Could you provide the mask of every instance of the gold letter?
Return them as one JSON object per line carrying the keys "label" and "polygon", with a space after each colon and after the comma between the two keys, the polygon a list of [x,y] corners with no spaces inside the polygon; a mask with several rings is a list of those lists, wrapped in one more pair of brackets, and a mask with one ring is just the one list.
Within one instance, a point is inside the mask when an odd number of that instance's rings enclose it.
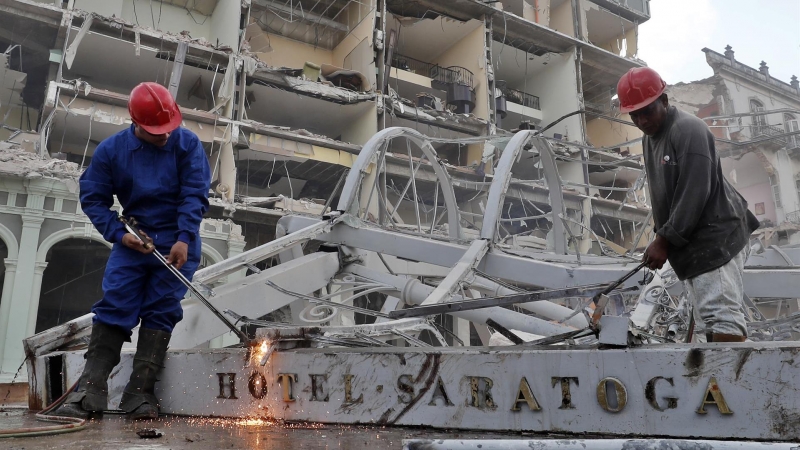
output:
{"label": "gold letter", "polygon": [[519,387],[518,393],[515,401],[511,409],[513,411],[521,411],[519,404],[525,401],[529,407],[530,411],[540,411],[541,409],[525,377],[523,377],[520,382]]}
{"label": "gold letter", "polygon": [[[615,413],[620,411],[627,405],[627,393],[626,389],[619,379],[608,377],[601,380],[597,387],[597,398],[600,405],[604,410]],[[614,385],[616,408],[609,404],[607,393],[607,384],[610,383]]]}
{"label": "gold letter", "polygon": [[706,404],[715,404],[722,415],[728,415],[734,412],[730,410],[723,396],[715,378],[716,377],[711,377],[707,388],[704,395],[703,400],[697,412],[699,414],[706,414],[707,412],[704,408]]}
{"label": "gold letter", "polygon": [[399,377],[397,382],[398,388],[402,393],[398,396],[398,400],[402,403],[410,403],[413,398],[415,391],[412,382],[412,375],[404,374]]}
{"label": "gold letter", "polygon": [[[325,392],[326,389],[325,384],[327,381],[327,374],[310,374],[311,382],[311,389],[312,393],[311,397],[311,401],[317,401],[326,402],[329,400],[329,396],[327,392]],[[318,396],[324,394],[324,398],[320,400]]]}
{"label": "gold letter", "polygon": [[552,387],[555,387],[560,381],[560,385],[562,393],[562,403],[559,409],[575,409],[575,406],[571,402],[570,381],[573,381],[577,386],[579,385],[577,377],[552,377]]}
{"label": "gold letter", "polygon": [[[222,399],[239,399],[236,396],[236,390],[235,385],[236,377],[236,373],[217,373],[219,382],[219,394],[217,398]],[[230,394],[226,396],[225,393],[226,387]]]}
{"label": "gold letter", "polygon": [[278,378],[279,382],[282,386],[283,390],[283,402],[293,402],[296,400],[293,395],[293,383],[297,381],[297,374],[288,374],[282,373],[278,374]]}
{"label": "gold letter", "polygon": [[248,389],[250,393],[253,397],[257,399],[261,399],[265,397],[268,391],[267,388],[265,376],[258,372],[253,372],[249,378],[248,383]]}
{"label": "gold letter", "polygon": [[658,411],[664,411],[667,409],[672,409],[677,408],[677,398],[673,397],[664,397],[667,401],[667,405],[664,409],[659,405],[656,397],[655,384],[658,380],[664,380],[674,387],[673,378],[666,378],[658,376],[649,380],[646,385],[645,392],[645,396],[651,406]]}
{"label": "gold letter", "polygon": [[433,390],[433,394],[431,400],[428,405],[431,406],[436,406],[436,399],[440,397],[444,400],[445,406],[453,406],[453,404],[450,400],[448,395],[444,387],[441,377],[438,377],[437,383]]}
{"label": "gold letter", "polygon": [[354,375],[348,373],[345,377],[345,398],[344,403],[346,404],[363,403],[363,393],[356,399],[352,399],[352,382]]}
{"label": "gold letter", "polygon": [[[491,389],[494,381],[487,377],[467,377],[470,379],[471,399],[469,405],[478,408],[496,409],[496,405],[493,400]],[[483,384],[483,389],[480,388]],[[484,395],[478,395],[482,393]]]}

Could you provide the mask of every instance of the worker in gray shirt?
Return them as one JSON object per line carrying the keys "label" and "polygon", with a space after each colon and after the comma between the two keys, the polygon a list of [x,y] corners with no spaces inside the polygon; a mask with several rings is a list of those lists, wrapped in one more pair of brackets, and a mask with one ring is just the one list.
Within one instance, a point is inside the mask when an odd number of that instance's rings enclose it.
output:
{"label": "worker in gray shirt", "polygon": [[660,269],[667,260],[692,297],[699,316],[705,323],[708,340],[715,342],[743,342],[747,336],[744,305],[743,270],[749,251],[749,237],[758,227],[758,221],[748,209],[746,201],[723,176],[719,157],[716,151],[714,137],[703,120],[669,105],[665,81],[651,68],[634,68],[622,76],[617,87],[621,113],[629,113],[634,124],[644,133],[643,150],[655,225],[656,237],[646,250],[643,259],[651,269]]}

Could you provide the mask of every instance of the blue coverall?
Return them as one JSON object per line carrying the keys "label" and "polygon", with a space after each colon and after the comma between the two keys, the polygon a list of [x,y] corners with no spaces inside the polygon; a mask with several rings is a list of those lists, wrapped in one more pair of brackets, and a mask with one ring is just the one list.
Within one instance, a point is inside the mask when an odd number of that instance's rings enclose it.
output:
{"label": "blue coverall", "polygon": [[129,333],[141,321],[141,327],[172,333],[174,326],[184,317],[180,302],[188,289],[153,256],[125,247],[121,241],[126,231],[112,207],[116,194],[125,216],[135,218],[144,232],[153,239],[156,249],[166,256],[177,241],[188,243],[188,259],[180,270],[190,280],[200,263],[201,249],[199,228],[203,215],[209,207],[210,169],[202,144],[194,132],[181,128],[175,129],[162,149],[136,138],[133,125],[128,129],[103,140],[95,150],[91,163],[80,179],[80,198],[82,209],[106,240],[114,244],[106,268],[102,285],[104,297],[93,306],[94,321],[121,328]]}

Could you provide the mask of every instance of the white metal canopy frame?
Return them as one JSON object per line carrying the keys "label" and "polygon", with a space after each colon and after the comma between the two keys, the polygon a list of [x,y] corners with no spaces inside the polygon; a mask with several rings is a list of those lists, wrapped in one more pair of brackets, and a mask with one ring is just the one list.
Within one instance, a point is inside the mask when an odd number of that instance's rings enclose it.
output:
{"label": "white metal canopy frame", "polygon": [[[427,425],[432,427],[610,433],[615,435],[769,439],[796,439],[798,428],[775,425],[799,413],[791,401],[800,386],[794,355],[800,350],[795,343],[746,343],[727,353],[718,344],[625,347],[628,342],[679,342],[689,331],[690,310],[680,282],[668,273],[658,274],[639,290],[639,277],[630,278],[610,299],[606,317],[621,319],[621,349],[602,350],[582,308],[592,289],[619,278],[636,265],[633,259],[571,254],[567,244],[566,206],[552,146],[530,130],[517,133],[503,149],[488,188],[479,234],[468,238],[454,184],[428,138],[412,129],[390,128],[378,133],[364,146],[345,181],[337,208],[324,218],[288,214],[278,221],[275,240],[196,272],[193,282],[212,294],[209,303],[240,323],[256,328],[257,347],[202,350],[229,330],[195,299],[183,300],[184,318],[175,328],[159,394],[164,412],[242,417],[259,413],[282,419],[323,422]],[[549,193],[553,240],[549,251],[524,251],[499,245],[510,186],[516,183],[511,170],[523,151],[537,151]],[[41,408],[78,379],[83,361],[81,352],[61,350],[89,334],[91,314],[26,339],[32,408]],[[747,294],[754,298],[791,298],[800,279],[797,250],[766,249],[751,258],[745,276]],[[406,146],[410,178],[393,186],[385,168],[390,149]],[[434,318],[392,319],[391,312],[416,307],[437,308],[453,325],[444,325]],[[469,349],[469,328],[474,328],[485,346],[516,337],[524,344],[500,349]],[[124,350],[123,367],[110,385],[112,408],[119,398],[132,353]],[[553,300],[559,290],[576,301],[571,308]],[[491,299],[503,296],[535,299],[512,305]],[[778,323],[758,315],[753,323],[762,330]],[[769,404],[783,412],[768,414],[750,407]],[[280,262],[262,270],[255,264],[276,257]],[[735,423],[736,435],[722,435],[726,422]],[[783,383],[780,393],[766,388],[773,381]],[[478,299],[485,303],[473,309],[462,306]],[[422,158],[412,156],[411,143],[420,150]],[[634,303],[624,304],[622,295],[633,295]],[[425,188],[416,183],[426,169]],[[666,431],[658,425],[664,419],[670,424]]]}
{"label": "white metal canopy frame", "polygon": [[[380,206],[379,219],[381,224],[392,221],[402,200],[409,194],[409,188],[413,197],[410,199],[415,209],[417,232],[423,232],[419,210],[421,201],[418,195],[417,182],[415,175],[426,159],[436,175],[436,188],[434,196],[434,219],[430,227],[431,232],[437,221],[435,218],[438,211],[438,195],[440,191],[444,199],[441,212],[447,212],[448,233],[452,237],[461,239],[461,231],[458,207],[450,178],[440,161],[429,139],[417,131],[401,127],[391,127],[379,132],[365,143],[350,171],[343,187],[337,210],[365,219],[372,204],[374,194]],[[386,180],[386,159],[389,142],[396,139],[404,139],[415,144],[423,152],[423,158],[414,163],[410,146],[407,149],[411,175],[398,198],[397,205],[392,206],[388,200]],[[363,205],[359,200],[359,193],[363,196],[364,192],[368,193]],[[376,175],[369,176],[373,170]]]}

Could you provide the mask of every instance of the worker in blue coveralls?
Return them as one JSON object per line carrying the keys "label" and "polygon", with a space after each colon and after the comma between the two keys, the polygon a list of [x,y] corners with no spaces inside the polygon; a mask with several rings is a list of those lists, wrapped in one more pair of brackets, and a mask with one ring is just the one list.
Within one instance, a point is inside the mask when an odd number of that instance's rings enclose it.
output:
{"label": "worker in blue coveralls", "polygon": [[[173,327],[184,317],[180,302],[188,289],[152,253],[154,249],[168,256],[167,261],[191,279],[200,262],[201,248],[199,229],[202,218],[209,206],[210,170],[203,146],[195,134],[178,126],[183,122],[180,110],[169,91],[157,83],[141,83],[132,90],[128,105],[133,126],[106,139],[98,145],[89,166],[80,178],[80,198],[82,209],[106,240],[114,244],[106,267],[102,287],[105,296],[91,308],[94,314],[91,338],[85,357],[86,363],[76,389],[53,414],[80,417],[99,416],[107,407],[108,388],[107,381],[112,370],[119,362],[123,342],[129,341],[134,327],[140,324],[138,341],[131,377],[124,391],[120,406],[132,419],[156,419],[160,408],[154,390],[157,373],[161,369]],[[137,221],[150,245],[146,245],[125,229],[113,208],[115,194],[123,208],[122,214]]]}

